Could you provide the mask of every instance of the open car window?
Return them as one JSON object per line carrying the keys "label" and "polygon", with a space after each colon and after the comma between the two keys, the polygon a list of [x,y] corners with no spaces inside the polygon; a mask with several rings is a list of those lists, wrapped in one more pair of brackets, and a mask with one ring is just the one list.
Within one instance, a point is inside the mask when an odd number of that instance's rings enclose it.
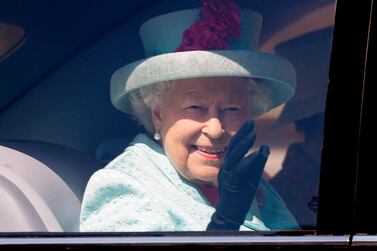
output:
{"label": "open car window", "polygon": [[[288,101],[255,118],[256,141],[249,152],[255,152],[263,145],[268,145],[270,151],[259,186],[249,213],[240,231],[221,232],[226,238],[222,240],[214,233],[207,234],[204,227],[185,227],[191,225],[200,226],[209,221],[217,203],[210,204],[213,191],[198,189],[195,203],[170,195],[167,186],[162,185],[151,191],[144,189],[145,183],[154,176],[148,171],[145,177],[138,179],[134,187],[128,187],[127,179],[140,174],[121,170],[101,176],[98,182],[107,177],[111,180],[120,179],[121,187],[111,187],[112,181],[92,194],[86,195],[94,173],[115,169],[114,161],[125,153],[125,149],[135,142],[135,135],[145,134],[155,143],[153,136],[131,115],[114,108],[110,89],[113,73],[123,66],[144,58],[146,52],[139,34],[140,25],[154,17],[175,11],[200,7],[201,1],[139,1],[133,4],[120,1],[110,3],[98,2],[59,3],[55,6],[43,0],[27,4],[24,9],[27,15],[21,15],[15,2],[5,1],[0,9],[0,21],[25,28],[25,39],[19,47],[4,59],[0,57],[0,112],[0,195],[1,199],[0,232],[6,236],[22,237],[24,233],[37,236],[41,233],[54,237],[53,243],[59,243],[59,237],[76,236],[83,239],[68,239],[72,244],[101,242],[97,237],[108,243],[125,243],[127,239],[119,240],[117,236],[129,237],[129,243],[194,243],[202,241],[201,237],[206,236],[208,243],[237,243],[241,245],[279,242],[278,237],[289,243],[327,244],[337,246],[348,245],[351,226],[345,224],[345,232],[327,225],[325,221],[331,216],[328,202],[332,199],[326,192],[330,187],[327,176],[335,171],[330,166],[333,143],[329,123],[339,108],[334,106],[335,78],[330,71],[336,72],[333,47],[336,33],[336,16],[339,4],[336,0],[243,1],[236,1],[241,9],[250,9],[261,14],[263,18],[258,44],[258,52],[287,59],[295,71],[295,91]],[[195,193],[178,170],[174,177],[179,177],[181,183],[171,182],[183,193]],[[337,238],[311,238],[319,234],[331,234],[332,229],[338,234]],[[143,192],[140,200],[133,200],[137,194],[127,197],[132,189]],[[159,155],[150,155],[151,161],[159,158],[166,148],[156,150]],[[166,208],[170,209],[157,215],[168,215],[160,220],[153,213]],[[126,228],[139,222],[146,228]],[[136,162],[148,166],[148,159],[141,158]],[[360,100],[356,98],[351,105],[358,106]],[[15,244],[20,239],[11,239],[7,242]],[[141,239],[157,235],[160,239]],[[204,215],[196,218],[195,210]],[[351,176],[352,166],[345,172]],[[102,196],[100,201],[89,197]],[[353,214],[343,212],[344,218]],[[208,155],[215,153],[202,149]],[[179,228],[169,228],[173,223]],[[360,91],[357,86],[349,89]],[[347,186],[354,194],[354,187]],[[173,221],[165,224],[165,218]],[[121,210],[125,205],[129,211]],[[346,195],[339,195],[339,201]],[[360,128],[352,127],[356,132]]]}

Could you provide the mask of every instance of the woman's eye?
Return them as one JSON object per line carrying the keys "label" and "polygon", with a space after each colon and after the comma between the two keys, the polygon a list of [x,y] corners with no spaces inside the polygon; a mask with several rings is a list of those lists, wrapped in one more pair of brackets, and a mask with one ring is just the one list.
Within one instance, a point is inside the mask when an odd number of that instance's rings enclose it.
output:
{"label": "woman's eye", "polygon": [[231,112],[237,112],[241,110],[237,107],[228,107],[224,109],[224,111]]}
{"label": "woman's eye", "polygon": [[194,110],[198,110],[205,109],[201,106],[199,105],[192,105],[190,106],[186,109]]}

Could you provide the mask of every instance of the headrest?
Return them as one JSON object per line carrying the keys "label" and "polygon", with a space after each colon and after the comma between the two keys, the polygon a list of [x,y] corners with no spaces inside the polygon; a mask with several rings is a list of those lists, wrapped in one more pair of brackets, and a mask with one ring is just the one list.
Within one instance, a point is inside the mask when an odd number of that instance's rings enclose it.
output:
{"label": "headrest", "polygon": [[69,147],[47,142],[19,140],[11,140],[7,141],[0,141],[0,145],[13,149],[28,155],[41,162],[54,172],[69,186],[81,202],[85,190],[86,184],[93,173],[101,167],[101,165],[89,156],[79,151]]}
{"label": "headrest", "polygon": [[66,183],[53,171],[48,167],[39,161],[19,151],[4,146],[0,146],[0,194],[1,198],[0,203],[1,212],[0,217],[0,232],[19,231],[52,231],[56,232],[63,231],[78,231],[79,218],[80,212],[80,201]]}

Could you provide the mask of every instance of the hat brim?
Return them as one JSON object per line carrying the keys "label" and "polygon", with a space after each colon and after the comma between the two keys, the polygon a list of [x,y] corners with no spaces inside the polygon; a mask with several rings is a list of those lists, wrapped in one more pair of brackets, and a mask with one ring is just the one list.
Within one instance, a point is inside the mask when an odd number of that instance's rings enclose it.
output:
{"label": "hat brim", "polygon": [[132,114],[132,109],[128,97],[129,93],[137,89],[156,83],[182,79],[187,79],[207,77],[250,77],[255,79],[270,95],[272,103],[270,109],[278,106],[286,102],[294,94],[296,85],[296,74],[293,65],[286,59],[271,54],[263,53],[257,51],[241,50],[237,51],[231,50],[225,50],[223,51],[191,51],[168,53],[133,62],[119,69],[112,75],[111,82],[111,101],[116,108],[124,112]]}

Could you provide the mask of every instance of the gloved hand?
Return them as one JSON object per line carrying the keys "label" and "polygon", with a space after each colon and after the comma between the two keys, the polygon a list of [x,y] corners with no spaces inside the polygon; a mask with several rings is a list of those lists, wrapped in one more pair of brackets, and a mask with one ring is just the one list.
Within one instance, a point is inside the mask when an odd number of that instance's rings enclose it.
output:
{"label": "gloved hand", "polygon": [[254,121],[247,121],[239,130],[230,142],[226,153],[224,157],[224,162],[220,169],[218,177],[218,183],[219,199],[217,204],[215,213],[212,215],[211,220],[207,227],[207,231],[222,230],[239,230],[240,226],[244,221],[247,213],[255,196],[269,153],[269,146],[262,145],[259,150],[245,157],[245,155],[255,142]]}

